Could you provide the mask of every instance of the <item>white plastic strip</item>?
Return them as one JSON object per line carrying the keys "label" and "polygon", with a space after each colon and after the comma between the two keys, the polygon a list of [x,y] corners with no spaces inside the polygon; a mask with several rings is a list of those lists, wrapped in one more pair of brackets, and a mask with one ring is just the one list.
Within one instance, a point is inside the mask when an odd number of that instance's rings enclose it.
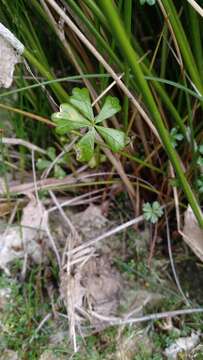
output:
{"label": "white plastic strip", "polygon": [[22,55],[24,51],[24,45],[17,39],[13,33],[9,30],[1,23],[0,24],[0,36],[4,38],[19,54],[20,55]]}

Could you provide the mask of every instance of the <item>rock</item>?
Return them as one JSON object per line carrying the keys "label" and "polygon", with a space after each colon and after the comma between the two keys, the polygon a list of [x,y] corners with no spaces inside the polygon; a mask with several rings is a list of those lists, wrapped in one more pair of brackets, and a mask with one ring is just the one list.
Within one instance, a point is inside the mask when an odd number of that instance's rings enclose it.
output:
{"label": "rock", "polygon": [[20,360],[20,358],[18,356],[17,352],[13,351],[14,350],[9,350],[7,349],[6,351],[5,349],[0,357],[0,360]]}
{"label": "rock", "polygon": [[10,302],[11,296],[11,289],[9,288],[1,288],[0,291],[0,311],[3,311],[8,303]]}
{"label": "rock", "polygon": [[0,235],[0,267],[5,271],[7,275],[10,275],[9,264],[13,261],[17,259],[23,259],[27,254],[35,263],[39,264],[45,261],[44,251],[48,244],[46,236],[46,229],[48,225],[48,220],[47,213],[42,203],[37,201],[35,198],[32,198],[28,204],[23,210],[22,218],[20,223],[21,227],[17,226],[11,227]]}
{"label": "rock", "polygon": [[11,86],[13,79],[13,75],[15,67],[15,66],[19,61],[20,63],[20,56],[6,38],[0,36],[0,51],[1,55],[0,70],[0,87],[8,88]]}
{"label": "rock", "polygon": [[179,338],[172,344],[167,348],[165,349],[164,354],[168,360],[178,360],[179,358],[179,354],[184,354],[188,355],[188,351],[189,352],[196,346],[197,346],[200,340],[200,335],[197,333],[192,333],[191,336],[187,337],[181,337]]}

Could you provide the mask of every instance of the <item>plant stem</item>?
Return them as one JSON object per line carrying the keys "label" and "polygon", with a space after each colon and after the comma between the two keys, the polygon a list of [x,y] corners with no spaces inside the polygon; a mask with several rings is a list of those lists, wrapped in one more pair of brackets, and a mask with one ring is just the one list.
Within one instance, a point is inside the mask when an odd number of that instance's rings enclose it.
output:
{"label": "plant stem", "polygon": [[[131,29],[132,11],[132,0],[125,0],[124,7],[124,20],[127,34],[128,34],[130,40],[131,36]],[[124,99],[123,109],[124,115],[124,125],[126,131],[128,127],[128,123],[129,105],[129,100],[127,96],[125,96]],[[129,86],[130,72],[129,66],[127,61],[126,61],[124,66],[125,74],[125,83],[128,87]]]}
{"label": "plant stem", "polygon": [[[40,74],[49,80],[53,80],[54,78],[52,74],[33,56],[31,52],[26,49],[24,49],[23,56],[38,70]],[[60,102],[68,101],[69,100],[69,96],[61,86],[59,83],[52,83],[51,86],[56,96]]]}

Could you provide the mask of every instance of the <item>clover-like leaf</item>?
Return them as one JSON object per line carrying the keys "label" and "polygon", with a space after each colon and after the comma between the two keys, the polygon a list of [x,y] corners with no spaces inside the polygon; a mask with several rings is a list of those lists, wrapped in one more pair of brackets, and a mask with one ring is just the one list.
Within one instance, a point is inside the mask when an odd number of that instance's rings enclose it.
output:
{"label": "clover-like leaf", "polygon": [[110,96],[108,96],[105,101],[103,106],[100,112],[95,118],[95,123],[98,123],[103,121],[106,119],[111,117],[115,114],[121,110],[121,106],[120,106],[118,98]]}
{"label": "clover-like leaf", "polygon": [[54,176],[58,179],[62,179],[66,176],[66,172],[61,168],[61,166],[56,164],[54,167]]}
{"label": "clover-like leaf", "polygon": [[108,144],[112,151],[116,152],[121,150],[121,149],[125,147],[126,143],[126,138],[125,133],[119,130],[110,128],[106,128],[102,126],[95,126],[100,135],[101,135],[107,144]]}
{"label": "clover-like leaf", "polygon": [[53,147],[48,147],[47,152],[48,155],[51,160],[54,161],[56,157],[56,149]]}
{"label": "clover-like leaf", "polygon": [[172,144],[174,148],[178,145],[178,141],[179,141],[183,140],[183,136],[180,132],[179,134],[177,128],[172,128],[170,132],[170,136],[171,144]]}
{"label": "clover-like leaf", "polygon": [[72,92],[73,95],[70,98],[70,103],[82,113],[86,118],[92,121],[94,120],[94,116],[90,98],[89,92],[87,88],[81,88],[83,89],[78,88],[74,88]]}
{"label": "clover-like leaf", "polygon": [[91,126],[91,124],[89,120],[88,120],[79,113],[72,105],[68,104],[62,104],[60,107],[60,112],[57,112],[52,115],[52,119],[56,124],[56,132],[61,135],[65,134],[69,131]]}
{"label": "clover-like leaf", "polygon": [[38,170],[44,170],[48,168],[50,166],[51,162],[52,161],[46,160],[39,158],[37,161],[36,165]]}
{"label": "clover-like leaf", "polygon": [[77,156],[77,160],[81,162],[87,162],[93,157],[94,153],[94,149],[95,133],[95,129],[92,127],[81,139],[76,145],[75,148]]}
{"label": "clover-like leaf", "polygon": [[143,205],[143,213],[145,220],[146,220],[154,224],[155,224],[158,220],[163,214],[163,208],[162,210],[161,206],[158,201],[156,201],[151,204],[148,202]]}

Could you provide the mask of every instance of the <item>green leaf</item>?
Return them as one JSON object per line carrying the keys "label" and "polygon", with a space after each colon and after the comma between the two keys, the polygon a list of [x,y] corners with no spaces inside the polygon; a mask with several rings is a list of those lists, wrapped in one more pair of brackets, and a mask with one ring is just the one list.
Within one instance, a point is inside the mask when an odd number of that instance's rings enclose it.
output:
{"label": "green leaf", "polygon": [[112,151],[116,152],[119,151],[125,147],[126,143],[126,138],[125,133],[119,130],[114,129],[110,128],[106,128],[101,126],[95,126],[98,131],[100,134],[104,139],[107,144],[108,144]]}
{"label": "green leaf", "polygon": [[202,154],[203,156],[203,144],[202,144],[200,145],[199,145],[198,149],[200,154]]}
{"label": "green leaf", "polygon": [[47,149],[47,153],[49,157],[52,161],[54,161],[56,157],[56,149],[54,147],[50,147]]}
{"label": "green leaf", "polygon": [[203,156],[199,156],[197,160],[197,164],[202,167],[203,165]]}
{"label": "green leaf", "polygon": [[173,146],[174,148],[179,144],[176,142],[183,140],[184,137],[183,136],[180,132],[179,134],[177,128],[172,128],[170,132],[170,139]]}
{"label": "green leaf", "polygon": [[197,181],[197,187],[200,194],[202,194],[203,192],[203,175],[201,175]]}
{"label": "green leaf", "polygon": [[62,179],[66,176],[66,172],[60,167],[62,166],[56,165],[54,167],[54,176],[59,179]]}
{"label": "green leaf", "polygon": [[154,201],[156,202],[153,202],[152,207],[154,213],[156,213],[157,217],[161,217],[163,214],[163,208],[162,210],[161,206],[158,201]]}
{"label": "green leaf", "polygon": [[57,164],[60,165],[67,165],[68,161],[69,163],[70,157],[67,155],[69,154],[65,154],[64,156],[58,159]]}
{"label": "green leaf", "polygon": [[57,133],[63,135],[72,130],[87,127],[91,125],[91,123],[78,112],[72,105],[68,104],[62,104],[60,107],[60,112],[55,113],[52,115],[52,119],[56,124],[57,127],[56,130]]}
{"label": "green leaf", "polygon": [[143,213],[145,220],[146,220],[154,224],[158,221],[158,220],[163,214],[163,210],[160,205],[159,202],[156,201],[151,204],[148,202],[143,205]]}
{"label": "green leaf", "polygon": [[146,3],[151,6],[155,4],[156,2],[156,0],[140,0],[140,4],[143,5]]}
{"label": "green leaf", "polygon": [[92,121],[94,120],[94,116],[91,103],[89,92],[87,88],[79,89],[81,88],[74,88],[72,92],[73,95],[70,97],[70,101],[72,105],[78,109],[86,118]]}
{"label": "green leaf", "polygon": [[77,160],[81,162],[86,162],[90,161],[94,154],[94,149],[95,131],[93,127],[82,137],[82,138],[77,144],[75,147],[76,152],[77,156]]}
{"label": "green leaf", "polygon": [[121,106],[120,106],[118,98],[110,96],[108,96],[105,101],[103,106],[99,114],[96,116],[95,121],[97,123],[101,122],[106,119],[111,117],[115,114],[121,110]]}
{"label": "green leaf", "polygon": [[44,170],[48,168],[51,164],[51,161],[42,159],[40,159],[42,158],[38,159],[36,165],[38,170]]}

